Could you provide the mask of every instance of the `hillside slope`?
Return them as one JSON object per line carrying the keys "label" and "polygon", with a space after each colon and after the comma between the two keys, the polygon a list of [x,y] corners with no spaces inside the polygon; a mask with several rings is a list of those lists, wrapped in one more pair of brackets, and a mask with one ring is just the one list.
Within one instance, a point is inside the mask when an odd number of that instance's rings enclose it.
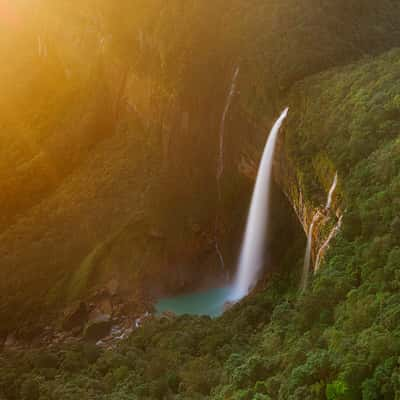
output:
{"label": "hillside slope", "polygon": [[302,247],[289,247],[278,274],[267,282],[266,287],[230,310],[220,319],[185,317],[149,321],[115,349],[103,352],[86,345],[66,347],[43,354],[27,352],[18,356],[5,354],[2,359],[0,393],[7,398],[17,398],[25,393],[40,393],[41,398],[73,398],[192,399],[379,399],[396,399],[399,392],[399,359],[400,351],[398,276],[399,257],[399,174],[400,92],[399,81],[400,51],[395,49],[377,58],[366,58],[356,64],[330,70],[299,82],[289,93],[285,102],[291,107],[291,115],[285,130],[285,142],[292,161],[302,173],[302,187],[309,202],[319,204],[325,197],[323,186],[315,185],[320,175],[328,167],[337,170],[340,178],[340,189],[337,193],[345,207],[342,231],[332,245],[319,272],[313,277],[310,287],[300,296],[298,289]]}
{"label": "hillside slope", "polygon": [[[166,3],[160,0],[114,3],[88,0],[82,3],[45,1],[35,6],[35,13],[25,0],[8,5],[7,15],[14,15],[2,27],[0,52],[7,61],[0,68],[4,96],[0,113],[2,120],[0,159],[2,189],[0,193],[0,229],[2,233],[0,270],[2,294],[2,330],[7,331],[24,321],[31,327],[31,315],[47,316],[69,300],[68,285],[78,285],[76,300],[89,294],[94,284],[85,281],[94,260],[104,259],[99,275],[106,284],[112,277],[111,269],[136,272],[126,281],[136,280],[136,286],[151,294],[151,276],[137,280],[136,270],[127,259],[146,259],[141,243],[151,230],[154,241],[154,274],[170,271],[171,281],[164,284],[173,291],[196,279],[195,275],[180,277],[180,265],[194,264],[193,271],[220,269],[213,247],[217,238],[233,269],[238,237],[251,187],[236,170],[242,156],[258,161],[265,139],[265,133],[289,89],[296,81],[330,67],[344,64],[368,54],[378,54],[400,43],[400,6],[396,0],[375,1],[258,1],[215,1],[211,7],[205,2],[176,0]],[[226,126],[226,164],[223,179],[223,205],[218,204],[215,180],[221,119],[235,66],[240,66],[238,89]],[[147,215],[143,228],[135,227],[138,213]],[[131,235],[137,253],[129,247]]]}

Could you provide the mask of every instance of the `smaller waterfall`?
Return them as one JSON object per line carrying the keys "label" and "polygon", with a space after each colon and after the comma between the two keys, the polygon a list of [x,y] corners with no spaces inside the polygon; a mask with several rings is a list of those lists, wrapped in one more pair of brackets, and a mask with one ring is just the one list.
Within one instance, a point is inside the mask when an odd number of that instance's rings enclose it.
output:
{"label": "smaller waterfall", "polygon": [[288,112],[288,107],[282,113],[274,125],[270,133],[262,158],[252,198],[241,252],[236,280],[231,298],[232,301],[237,301],[247,295],[257,282],[263,265],[264,259],[265,239],[267,231],[269,214],[269,206],[272,177],[272,172],[275,148],[280,128],[287,116]]}
{"label": "smaller waterfall", "polygon": [[[313,235],[314,227],[318,220],[323,216],[319,210],[314,214],[312,221],[310,225],[308,234],[307,239],[307,244],[304,262],[302,278],[301,283],[301,290],[304,291],[308,284],[308,280],[311,264],[311,255],[313,240]],[[329,236],[327,240],[320,249],[317,255],[315,266],[315,270],[318,270],[320,262],[321,257],[323,253],[326,249],[330,241],[336,233],[340,228],[341,224],[341,219],[338,224],[332,231]],[[338,175],[336,172],[333,182],[329,191],[325,208],[325,212],[329,211],[331,207],[332,203],[333,195],[336,189],[338,181]],[[327,213],[324,218],[324,223],[328,218]]]}
{"label": "smaller waterfall", "polygon": [[305,256],[304,261],[302,277],[301,282],[301,291],[303,291],[307,288],[310,269],[311,263],[311,254],[313,239],[314,226],[317,223],[321,216],[321,212],[318,210],[314,215],[311,224],[310,224],[308,233],[307,238],[307,244]]}
{"label": "smaller waterfall", "polygon": [[[221,205],[222,198],[221,187],[221,179],[223,174],[224,168],[224,147],[225,125],[226,119],[232,103],[232,101],[236,91],[236,84],[238,76],[240,70],[237,66],[234,73],[224,109],[222,114],[220,127],[219,132],[219,146],[218,163],[216,177],[217,182],[218,200],[220,207]],[[224,271],[225,265],[223,255],[218,242],[218,236],[217,232],[218,226],[218,212],[216,216],[215,227],[215,249],[217,254],[220,261],[221,267]]]}
{"label": "smaller waterfall", "polygon": [[328,194],[328,197],[325,209],[328,210],[331,208],[333,195],[337,185],[338,178],[338,174],[336,172],[333,183]]}
{"label": "smaller waterfall", "polygon": [[226,118],[230,109],[234,95],[236,91],[236,87],[237,79],[240,71],[240,67],[236,67],[232,80],[230,89],[227,98],[224,110],[222,115],[219,133],[219,151],[217,173],[217,178],[219,194],[220,196],[220,180],[223,174],[224,168],[224,144],[225,128]]}
{"label": "smaller waterfall", "polygon": [[223,256],[221,250],[219,246],[218,240],[216,238],[215,243],[215,249],[217,254],[220,261],[221,266],[222,270],[225,270],[225,264]]}
{"label": "smaller waterfall", "polygon": [[342,221],[343,217],[341,216],[336,224],[329,234],[329,235],[327,239],[324,243],[319,250],[316,258],[315,267],[315,271],[318,271],[319,269],[322,258],[327,250],[331,241],[338,233],[341,228],[342,225]]}
{"label": "smaller waterfall", "polygon": [[[342,221],[342,217],[341,217],[335,226],[331,231],[327,239],[318,251],[315,263],[315,268],[313,270],[318,271],[320,265],[321,259],[328,247],[330,242],[336,234],[337,234],[341,227]],[[333,195],[336,189],[338,181],[338,173],[336,172],[334,179],[328,194],[327,202],[325,207],[325,211],[329,211],[331,207],[332,203]]]}

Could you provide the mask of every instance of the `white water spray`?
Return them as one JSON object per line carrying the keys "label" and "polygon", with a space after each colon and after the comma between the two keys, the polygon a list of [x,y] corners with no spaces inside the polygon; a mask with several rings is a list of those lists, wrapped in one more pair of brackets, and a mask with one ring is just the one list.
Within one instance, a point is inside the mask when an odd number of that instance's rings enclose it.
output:
{"label": "white water spray", "polygon": [[264,259],[265,240],[268,224],[270,195],[272,179],[272,171],[276,144],[279,131],[288,113],[288,107],[282,113],[274,125],[270,133],[262,158],[252,198],[241,252],[236,280],[232,295],[231,300],[236,301],[246,296],[249,292],[256,284],[263,265]]}

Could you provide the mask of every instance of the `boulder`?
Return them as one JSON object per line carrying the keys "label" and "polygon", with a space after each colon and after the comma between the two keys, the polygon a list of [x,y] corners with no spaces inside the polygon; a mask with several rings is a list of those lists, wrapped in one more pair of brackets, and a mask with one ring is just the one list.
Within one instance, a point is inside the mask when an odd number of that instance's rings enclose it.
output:
{"label": "boulder", "polygon": [[159,317],[159,319],[163,319],[172,320],[176,319],[177,315],[174,312],[170,311],[164,311]]}
{"label": "boulder", "polygon": [[91,298],[91,301],[89,305],[89,321],[101,315],[108,315],[113,313],[113,304],[112,297],[110,293],[107,288],[103,288],[97,291]]}
{"label": "boulder", "polygon": [[103,314],[96,317],[96,318],[88,322],[85,328],[84,333],[84,340],[96,342],[110,335],[112,324],[111,316],[107,314]]}

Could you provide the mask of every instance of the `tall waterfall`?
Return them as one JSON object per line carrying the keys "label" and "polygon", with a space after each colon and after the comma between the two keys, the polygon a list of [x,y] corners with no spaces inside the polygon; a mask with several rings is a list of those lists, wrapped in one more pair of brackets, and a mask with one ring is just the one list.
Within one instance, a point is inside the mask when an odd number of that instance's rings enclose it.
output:
{"label": "tall waterfall", "polygon": [[[217,171],[216,175],[218,195],[219,206],[221,206],[222,197],[221,188],[221,181],[224,169],[224,146],[225,126],[226,118],[230,109],[232,102],[234,96],[236,91],[236,84],[238,76],[240,70],[239,67],[236,67],[232,79],[230,88],[225,105],[221,119],[220,127],[219,132],[219,149]],[[215,238],[215,249],[221,264],[222,269],[225,270],[225,264],[223,255],[220,247],[218,241],[218,236],[217,232],[218,226],[218,218],[219,216],[217,212],[215,224],[215,230],[214,234]]]}
{"label": "tall waterfall", "polygon": [[288,107],[282,113],[274,125],[270,133],[262,158],[252,198],[243,242],[242,246],[237,275],[231,298],[233,300],[239,300],[248,294],[257,282],[264,260],[265,239],[266,235],[270,210],[269,207],[272,178],[272,172],[275,148],[279,131],[288,113]]}

